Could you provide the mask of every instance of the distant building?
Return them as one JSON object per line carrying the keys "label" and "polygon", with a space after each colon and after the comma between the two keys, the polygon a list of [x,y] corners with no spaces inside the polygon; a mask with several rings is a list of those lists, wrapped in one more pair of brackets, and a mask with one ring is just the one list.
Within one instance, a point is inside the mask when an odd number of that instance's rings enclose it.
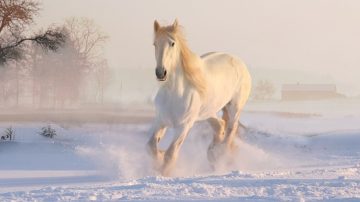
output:
{"label": "distant building", "polygon": [[281,95],[281,99],[284,100],[314,100],[329,99],[342,97],[344,96],[338,93],[337,92],[336,85],[334,84],[283,84],[282,86]]}

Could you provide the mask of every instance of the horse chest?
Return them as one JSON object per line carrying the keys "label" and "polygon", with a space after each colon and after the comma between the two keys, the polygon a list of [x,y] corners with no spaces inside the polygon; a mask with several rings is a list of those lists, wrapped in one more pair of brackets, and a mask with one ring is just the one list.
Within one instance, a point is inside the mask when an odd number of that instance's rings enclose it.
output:
{"label": "horse chest", "polygon": [[167,90],[160,89],[155,98],[155,103],[156,109],[162,121],[166,124],[171,126],[175,126],[180,125],[186,122],[192,121],[199,108],[194,100],[194,93],[187,93],[179,94],[178,92],[174,92]]}

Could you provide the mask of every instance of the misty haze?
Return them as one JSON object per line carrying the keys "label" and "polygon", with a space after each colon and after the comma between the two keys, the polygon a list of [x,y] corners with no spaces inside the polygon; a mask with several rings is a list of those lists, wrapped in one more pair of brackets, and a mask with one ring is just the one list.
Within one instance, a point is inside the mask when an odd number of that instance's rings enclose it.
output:
{"label": "misty haze", "polygon": [[360,26],[360,1],[315,0],[296,1],[278,0],[271,1],[217,0],[179,1],[111,0],[0,0],[0,201],[194,201],[360,201]]}

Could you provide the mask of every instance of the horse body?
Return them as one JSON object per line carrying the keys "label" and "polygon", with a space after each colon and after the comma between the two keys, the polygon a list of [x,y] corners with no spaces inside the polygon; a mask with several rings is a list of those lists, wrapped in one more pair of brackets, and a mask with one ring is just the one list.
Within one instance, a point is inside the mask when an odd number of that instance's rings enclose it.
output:
{"label": "horse body", "polygon": [[[199,116],[199,120],[203,120],[212,117],[217,113],[233,99],[238,99],[237,96],[241,94],[240,90],[248,91],[248,89],[245,89],[248,81],[247,78],[243,79],[249,75],[245,65],[238,59],[231,55],[224,53],[217,52],[207,55],[207,54],[203,57],[204,63],[203,69],[207,79],[207,97],[204,99]],[[246,99],[247,99],[247,96],[241,96],[240,99]]]}
{"label": "horse body", "polygon": [[[187,47],[178,29],[177,21],[171,26],[161,28],[155,20],[154,28],[155,34],[156,57],[158,65],[156,72],[159,81],[161,81],[161,85],[155,98],[155,104],[157,115],[151,132],[152,136],[148,143],[149,148],[156,161],[156,163],[163,175],[168,175],[175,163],[179,150],[189,131],[196,121],[207,120],[215,131],[214,139],[208,150],[208,157],[210,161],[215,161],[221,154],[225,150],[217,148],[228,148],[232,145],[240,117],[240,113],[249,95],[251,86],[251,79],[246,67],[243,62],[231,55],[224,53],[209,53],[200,57],[192,53]],[[169,148],[165,151],[158,150],[158,143],[165,134],[168,127],[173,127],[175,130],[175,137]],[[218,118],[217,113],[222,110],[224,115]]]}

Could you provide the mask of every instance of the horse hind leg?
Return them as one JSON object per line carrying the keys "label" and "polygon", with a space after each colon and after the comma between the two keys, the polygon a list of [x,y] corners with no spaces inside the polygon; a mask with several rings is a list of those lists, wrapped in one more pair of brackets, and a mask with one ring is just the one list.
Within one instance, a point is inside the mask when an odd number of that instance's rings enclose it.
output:
{"label": "horse hind leg", "polygon": [[224,144],[225,144],[228,151],[234,151],[236,148],[235,142],[235,138],[237,135],[239,125],[239,121],[242,108],[243,107],[239,104],[234,104],[230,103],[227,107],[228,115],[229,115],[229,119],[227,124],[226,135],[224,139]]}
{"label": "horse hind leg", "polygon": [[225,133],[226,121],[222,119],[214,117],[210,118],[209,117],[208,121],[210,124],[212,128],[215,132],[213,139],[213,143],[217,144],[222,143],[225,137]]}
{"label": "horse hind leg", "polygon": [[235,144],[234,141],[235,138],[240,124],[242,126],[239,121],[241,112],[247,101],[250,93],[251,87],[251,80],[250,76],[247,71],[244,78],[244,79],[248,79],[248,82],[243,83],[240,88],[238,92],[235,93],[233,99],[224,107],[227,109],[229,117],[228,125],[227,130],[227,134],[225,138],[224,142],[228,147],[230,149],[234,149]]}
{"label": "horse hind leg", "polygon": [[225,131],[226,121],[215,116],[211,118],[210,118],[207,120],[215,132],[213,139],[211,143],[208,148],[207,155],[209,162],[214,163],[218,158],[221,153],[219,146],[223,141],[225,136]]}
{"label": "horse hind leg", "polygon": [[229,118],[229,113],[226,107],[227,106],[223,107],[222,112],[223,110],[222,118],[224,121],[225,130],[228,126]]}

